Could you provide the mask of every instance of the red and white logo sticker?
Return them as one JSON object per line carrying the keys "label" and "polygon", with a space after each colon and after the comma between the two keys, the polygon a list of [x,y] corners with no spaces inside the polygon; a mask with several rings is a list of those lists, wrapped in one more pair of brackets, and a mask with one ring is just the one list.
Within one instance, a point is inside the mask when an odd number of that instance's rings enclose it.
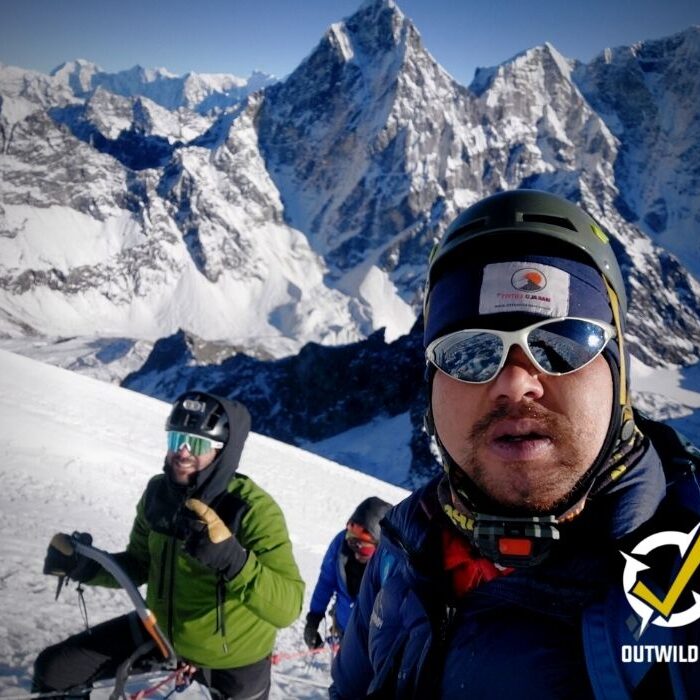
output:
{"label": "red and white logo sticker", "polygon": [[548,265],[512,261],[485,265],[480,295],[479,314],[486,314],[516,312],[528,312],[550,317],[561,317],[569,314],[569,297],[570,277],[569,273]]}
{"label": "red and white logo sticker", "polygon": [[541,271],[534,268],[522,268],[515,273],[511,279],[511,283],[514,288],[521,291],[542,291],[547,285],[547,280],[545,275]]}

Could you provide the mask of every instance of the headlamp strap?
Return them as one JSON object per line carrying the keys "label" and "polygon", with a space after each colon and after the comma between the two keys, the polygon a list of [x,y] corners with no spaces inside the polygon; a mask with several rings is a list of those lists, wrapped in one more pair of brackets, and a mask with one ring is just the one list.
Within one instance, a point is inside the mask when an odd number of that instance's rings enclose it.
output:
{"label": "headlamp strap", "polygon": [[514,518],[506,518],[484,514],[478,514],[475,519],[473,536],[475,545],[483,555],[500,565],[523,568],[537,564],[547,556],[553,542],[560,539],[560,535],[555,517],[551,516]]}
{"label": "headlamp strap", "polygon": [[438,484],[438,499],[443,511],[459,532],[466,536],[479,553],[501,567],[525,568],[540,563],[548,554],[553,543],[561,538],[556,516],[506,517],[467,511],[464,507],[461,498],[454,498],[449,478],[446,474]]}

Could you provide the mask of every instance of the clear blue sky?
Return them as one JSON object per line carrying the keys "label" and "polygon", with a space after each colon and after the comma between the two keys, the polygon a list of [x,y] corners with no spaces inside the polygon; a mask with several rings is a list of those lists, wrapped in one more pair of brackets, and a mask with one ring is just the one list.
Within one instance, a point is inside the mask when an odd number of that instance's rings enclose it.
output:
{"label": "clear blue sky", "polygon": [[[328,25],[353,13],[361,4],[361,0],[83,0],[0,0],[0,62],[47,72],[65,61],[84,57],[112,73],[139,64],[147,68],[164,67],[179,75],[189,71],[233,73],[245,77],[256,69],[281,77],[292,71],[317,43]],[[459,81],[468,85],[477,66],[494,66],[527,48],[550,41],[567,57],[588,61],[603,49],[672,34],[700,22],[700,2],[693,0],[484,0],[398,0],[399,7],[414,21],[429,51]]]}

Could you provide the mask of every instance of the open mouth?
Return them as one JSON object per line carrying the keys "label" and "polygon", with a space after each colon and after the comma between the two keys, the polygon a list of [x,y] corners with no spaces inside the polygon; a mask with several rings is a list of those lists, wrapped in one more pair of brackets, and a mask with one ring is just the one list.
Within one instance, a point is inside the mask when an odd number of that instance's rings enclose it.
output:
{"label": "open mouth", "polygon": [[195,469],[196,465],[195,460],[184,460],[174,459],[172,462],[172,467],[180,471],[190,471]]}
{"label": "open mouth", "polygon": [[494,439],[499,442],[510,443],[524,442],[528,441],[549,440],[549,436],[535,432],[528,432],[530,433],[518,434],[504,434]]}
{"label": "open mouth", "polygon": [[498,422],[492,429],[490,440],[491,447],[502,457],[507,460],[533,459],[541,457],[545,451],[552,447],[554,443],[553,437],[544,425],[540,421],[517,419],[506,419]]}

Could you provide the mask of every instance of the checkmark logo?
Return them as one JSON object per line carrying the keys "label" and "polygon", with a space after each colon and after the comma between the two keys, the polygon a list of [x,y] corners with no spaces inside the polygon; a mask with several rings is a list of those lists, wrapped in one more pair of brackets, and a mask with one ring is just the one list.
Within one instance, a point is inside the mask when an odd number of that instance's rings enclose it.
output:
{"label": "checkmark logo", "polygon": [[[700,618],[700,594],[691,590],[694,600],[693,606],[681,611],[673,611],[700,565],[700,523],[689,533],[667,531],[654,534],[640,542],[629,554],[621,552],[626,561],[623,576],[623,584],[626,596],[630,604],[641,619],[640,636],[650,623],[664,627],[676,627],[690,624]],[[666,593],[661,597],[655,593],[643,582],[639,580],[639,573],[649,567],[634,557],[646,555],[659,547],[669,545],[677,547],[681,557],[680,566]]]}
{"label": "checkmark logo", "polygon": [[666,619],[671,616],[671,612],[678,601],[682,593],[700,564],[700,533],[695,535],[689,551],[685,556],[680,569],[663,600],[658,597],[642,582],[638,580],[630,592],[655,610]]}

